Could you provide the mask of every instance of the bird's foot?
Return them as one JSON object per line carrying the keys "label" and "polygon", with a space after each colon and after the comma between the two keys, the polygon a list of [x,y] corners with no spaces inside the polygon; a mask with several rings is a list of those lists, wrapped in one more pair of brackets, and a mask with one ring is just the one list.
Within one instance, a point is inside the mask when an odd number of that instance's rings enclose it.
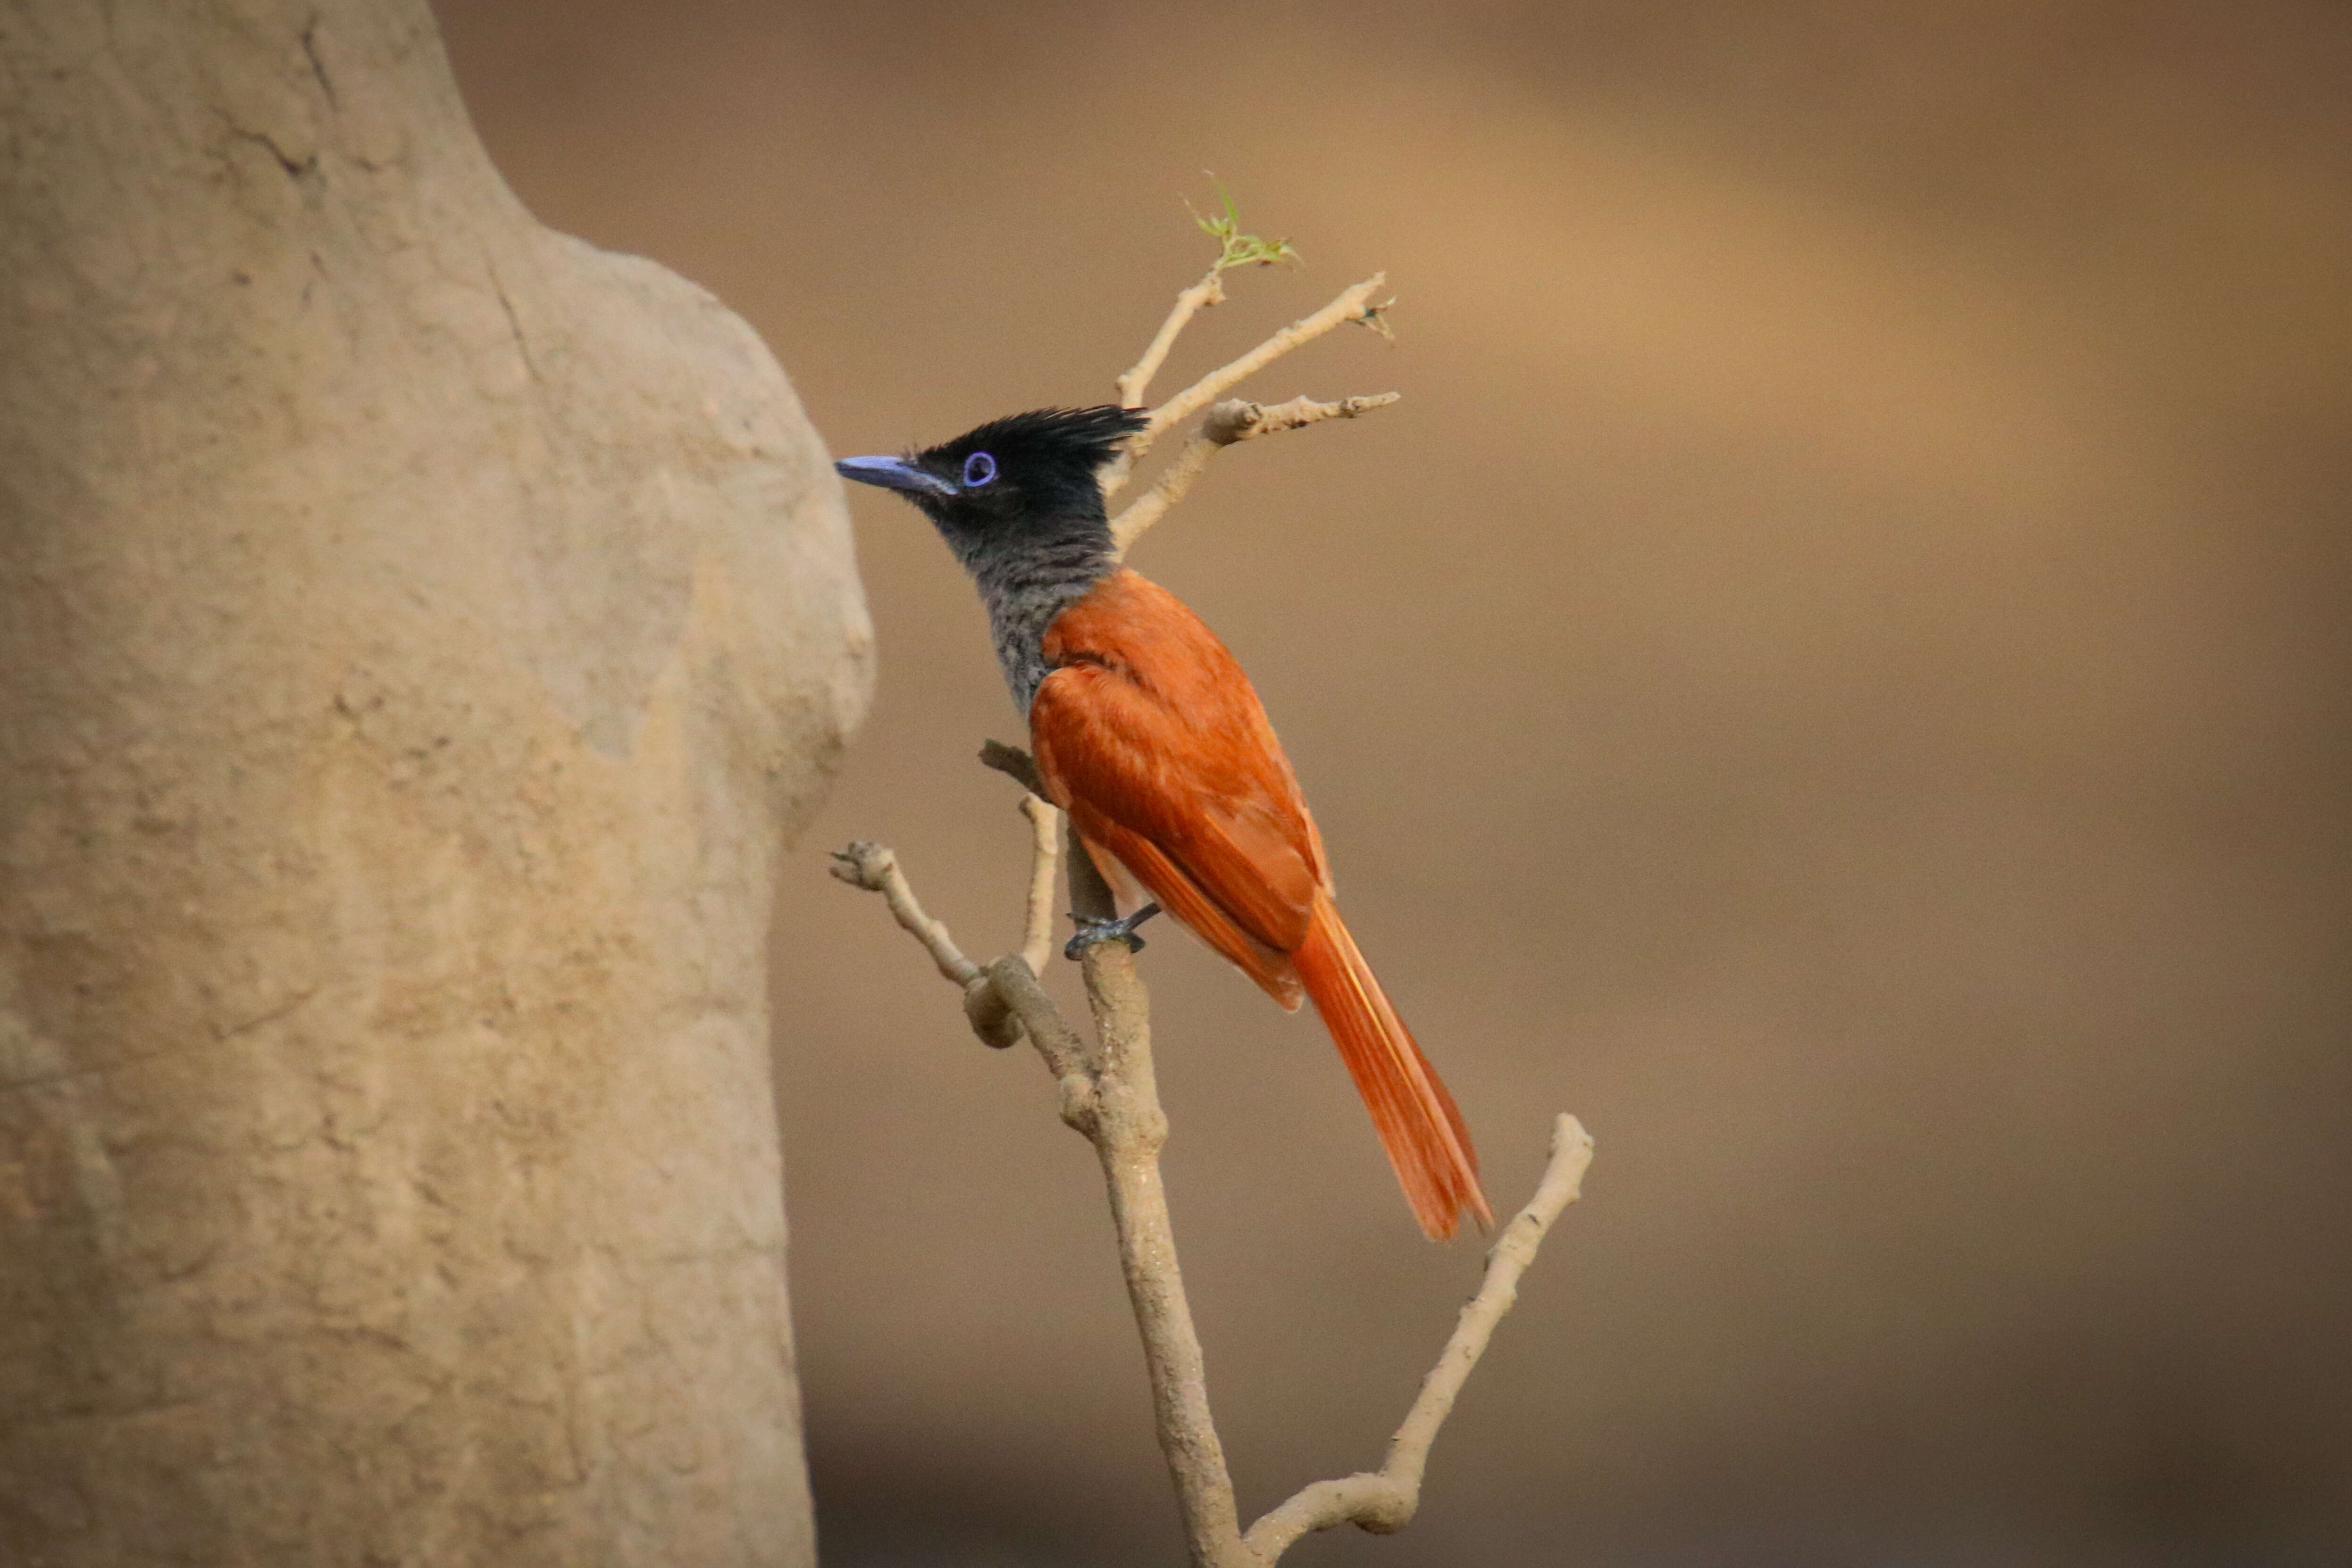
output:
{"label": "bird's foot", "polygon": [[1140,951],[1145,945],[1144,940],[1136,935],[1136,928],[1161,911],[1158,903],[1149,903],[1123,918],[1111,920],[1097,920],[1072,915],[1077,931],[1065,946],[1065,957],[1071,960],[1078,960],[1087,947],[1104,941],[1123,940],[1129,945],[1130,951]]}

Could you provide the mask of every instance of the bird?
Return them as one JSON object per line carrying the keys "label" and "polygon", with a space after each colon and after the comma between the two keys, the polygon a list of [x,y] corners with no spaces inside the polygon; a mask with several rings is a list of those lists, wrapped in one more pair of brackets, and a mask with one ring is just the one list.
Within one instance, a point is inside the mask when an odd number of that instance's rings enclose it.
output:
{"label": "bird", "polygon": [[851,456],[835,464],[843,478],[898,492],[924,513],[978,587],[1007,687],[1028,720],[1034,760],[1046,791],[1129,913],[1116,921],[1081,922],[1070,956],[1090,942],[1121,939],[1139,947],[1136,927],[1162,909],[1290,1011],[1311,999],[1350,1073],[1421,1230],[1434,1240],[1452,1238],[1463,1213],[1492,1228],[1471,1139],[1457,1105],[1391,1004],[1339,915],[1321,838],[1256,692],[1226,646],[1173,594],[1120,563],[1097,475],[1147,423],[1139,409],[1097,406],[1035,410],[993,420],[951,440],[902,455]]}

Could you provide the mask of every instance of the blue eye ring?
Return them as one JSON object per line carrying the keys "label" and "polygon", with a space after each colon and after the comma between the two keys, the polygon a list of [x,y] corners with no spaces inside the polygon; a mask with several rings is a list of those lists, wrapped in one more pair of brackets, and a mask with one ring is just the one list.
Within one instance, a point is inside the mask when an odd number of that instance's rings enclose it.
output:
{"label": "blue eye ring", "polygon": [[974,452],[967,459],[962,469],[962,484],[967,488],[977,488],[986,486],[997,476],[997,465],[992,455],[985,452]]}

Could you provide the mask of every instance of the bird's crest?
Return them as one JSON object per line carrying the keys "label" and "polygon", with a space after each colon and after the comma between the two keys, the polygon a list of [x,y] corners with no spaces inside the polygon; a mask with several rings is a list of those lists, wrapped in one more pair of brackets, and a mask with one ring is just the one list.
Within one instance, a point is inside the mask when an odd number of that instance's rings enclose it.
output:
{"label": "bird's crest", "polygon": [[1110,405],[1036,410],[995,419],[921,454],[919,460],[943,470],[960,468],[966,458],[979,451],[992,454],[997,464],[1009,470],[1045,468],[1072,463],[1091,470],[1112,459],[1129,437],[1144,428],[1149,417],[1143,411]]}

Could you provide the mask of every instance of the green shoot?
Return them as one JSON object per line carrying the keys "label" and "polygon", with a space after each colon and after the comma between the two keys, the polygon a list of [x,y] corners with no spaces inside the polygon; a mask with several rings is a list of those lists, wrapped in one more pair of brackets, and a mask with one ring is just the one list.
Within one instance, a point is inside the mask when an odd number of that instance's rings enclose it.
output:
{"label": "green shoot", "polygon": [[1302,258],[1286,239],[1268,240],[1260,235],[1242,232],[1236,208],[1230,193],[1220,183],[1216,189],[1223,211],[1202,214],[1187,201],[1186,204],[1199,228],[1220,243],[1221,253],[1210,269],[1213,275],[1238,267],[1273,265],[1282,262],[1299,262]]}

